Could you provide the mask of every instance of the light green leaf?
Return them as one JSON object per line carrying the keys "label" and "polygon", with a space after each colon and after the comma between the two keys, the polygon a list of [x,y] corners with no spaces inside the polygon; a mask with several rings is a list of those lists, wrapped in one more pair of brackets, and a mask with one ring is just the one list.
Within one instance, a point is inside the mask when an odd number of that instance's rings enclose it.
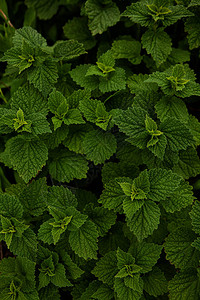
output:
{"label": "light green leaf", "polygon": [[46,47],[47,45],[45,38],[41,36],[41,34],[31,27],[27,26],[24,26],[24,27],[17,30],[15,32],[13,39],[13,43],[15,47],[21,47],[23,41],[24,41],[31,45],[30,46],[34,47],[38,46],[39,47]]}

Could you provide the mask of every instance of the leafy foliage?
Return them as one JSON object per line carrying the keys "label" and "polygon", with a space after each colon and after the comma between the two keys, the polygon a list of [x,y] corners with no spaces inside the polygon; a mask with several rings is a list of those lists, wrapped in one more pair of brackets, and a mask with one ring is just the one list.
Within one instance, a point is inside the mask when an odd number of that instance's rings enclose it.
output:
{"label": "leafy foliage", "polygon": [[199,148],[200,144],[199,102],[200,92],[199,60],[200,34],[200,0],[122,0],[37,0],[29,1],[0,0],[0,226],[0,300],[59,300],[63,299],[86,300],[151,300],[155,299],[186,300],[200,300],[200,204],[199,200],[200,176]]}

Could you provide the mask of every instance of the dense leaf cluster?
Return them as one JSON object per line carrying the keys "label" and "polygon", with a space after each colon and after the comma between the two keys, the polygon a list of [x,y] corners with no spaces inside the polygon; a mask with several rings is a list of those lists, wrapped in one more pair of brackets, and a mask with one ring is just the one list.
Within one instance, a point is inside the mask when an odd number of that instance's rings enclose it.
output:
{"label": "dense leaf cluster", "polygon": [[197,152],[200,141],[200,123],[198,119],[198,103],[200,95],[199,59],[200,35],[200,0],[143,0],[137,1],[121,0],[28,0],[22,1],[0,0],[0,165],[0,300],[56,300],[70,298],[77,300],[154,300],[200,300],[200,207],[199,196],[200,160]]}

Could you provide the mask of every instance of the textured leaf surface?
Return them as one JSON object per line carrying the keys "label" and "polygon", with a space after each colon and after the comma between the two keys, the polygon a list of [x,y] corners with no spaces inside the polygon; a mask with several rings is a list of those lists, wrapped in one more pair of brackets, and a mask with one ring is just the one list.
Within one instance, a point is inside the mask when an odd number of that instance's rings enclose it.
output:
{"label": "textured leaf surface", "polygon": [[93,160],[94,164],[98,164],[102,163],[107,159],[108,159],[115,153],[117,145],[116,139],[115,139],[114,135],[109,132],[105,132],[98,130],[94,130],[87,133],[86,134],[83,142],[84,152],[85,153],[88,160]]}
{"label": "textured leaf surface", "polygon": [[12,163],[14,169],[16,169],[25,182],[27,182],[33,177],[35,177],[45,164],[48,157],[48,151],[46,146],[42,141],[38,140],[33,140],[31,141],[27,139],[23,139],[25,138],[18,136],[9,140],[8,145],[9,155],[10,153],[10,159]]}
{"label": "textured leaf surface", "polygon": [[97,250],[98,248],[97,243],[98,233],[95,224],[91,221],[86,221],[79,229],[75,231],[71,231],[69,237],[69,242],[74,252],[85,259],[91,258],[96,259],[97,257]]}
{"label": "textured leaf surface", "polygon": [[88,169],[88,165],[86,160],[84,157],[77,154],[66,149],[61,149],[59,150],[54,152],[53,155],[53,159],[49,164],[49,171],[53,178],[54,178],[59,181],[64,182],[69,182],[69,181],[74,179],[75,178],[79,179],[86,178],[86,176]]}
{"label": "textured leaf surface", "polygon": [[119,21],[120,17],[120,12],[117,6],[114,2],[110,1],[108,1],[106,5],[102,6],[100,0],[87,0],[85,6],[87,16],[88,14],[89,22],[89,29],[91,30],[92,34],[93,35],[100,34],[104,32],[109,27],[114,25]]}
{"label": "textured leaf surface", "polygon": [[157,229],[159,223],[160,217],[160,210],[158,206],[153,202],[146,199],[142,207],[138,210],[137,211],[131,220],[127,219],[127,224],[130,228],[130,229],[137,237],[139,241],[141,241],[149,235],[152,234],[155,229]]}
{"label": "textured leaf surface", "polygon": [[176,275],[175,276],[169,283],[169,299],[172,300],[186,300],[184,299],[191,300],[198,300],[200,295],[200,289],[199,278],[195,269],[187,269]]}
{"label": "textured leaf surface", "polygon": [[200,252],[193,247],[191,245],[194,240],[195,240],[196,236],[196,234],[189,228],[185,227],[181,227],[174,231],[167,237],[164,247],[167,254],[167,259],[178,268],[184,269],[192,267],[197,267],[199,262],[200,256]]}
{"label": "textured leaf surface", "polygon": [[104,283],[108,284],[108,285],[112,286],[114,282],[114,277],[117,273],[118,272],[117,263],[116,253],[113,251],[112,251],[108,253],[97,262],[95,267],[92,272],[96,277]]}
{"label": "textured leaf surface", "polygon": [[151,54],[157,65],[161,64],[165,61],[172,50],[171,43],[171,39],[169,35],[165,32],[163,28],[159,28],[155,31],[150,29],[145,32],[142,37],[142,41],[143,47],[144,48],[146,49],[148,54]]}
{"label": "textured leaf surface", "polygon": [[143,277],[144,285],[144,289],[148,294],[153,296],[156,297],[163,294],[167,293],[168,289],[168,283],[163,272],[157,267],[154,267],[152,271],[147,274]]}

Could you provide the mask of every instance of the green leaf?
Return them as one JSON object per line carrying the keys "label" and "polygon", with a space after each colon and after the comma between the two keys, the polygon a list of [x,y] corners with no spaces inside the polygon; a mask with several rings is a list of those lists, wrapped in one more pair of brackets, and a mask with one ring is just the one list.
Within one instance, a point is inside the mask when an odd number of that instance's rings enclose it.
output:
{"label": "green leaf", "polygon": [[180,211],[181,209],[186,207],[192,204],[195,198],[193,195],[193,190],[192,186],[190,186],[188,182],[184,182],[183,180],[179,186],[171,195],[171,196],[164,200],[161,200],[161,202],[163,206],[167,212],[173,213],[176,211]]}
{"label": "green leaf", "polygon": [[157,263],[157,261],[160,257],[162,249],[163,248],[162,245],[158,245],[153,243],[149,243],[142,241],[144,242],[138,243],[136,243],[132,244],[129,250],[129,251],[135,259],[135,264],[136,264],[141,267],[142,267],[142,273],[147,273],[152,270],[153,266]]}
{"label": "green leaf", "polygon": [[49,1],[45,0],[25,0],[25,4],[30,8],[30,7],[34,7],[35,11],[36,10],[38,18],[44,20],[51,19],[54,14],[56,14],[57,11],[59,6],[59,2],[56,2],[52,0]]}
{"label": "green leaf", "polygon": [[114,135],[109,132],[104,132],[100,130],[94,130],[87,133],[86,134],[83,142],[84,152],[86,154],[86,158],[89,160],[93,161],[95,165],[102,163],[104,163],[105,160],[110,158],[116,151],[117,143]]}
{"label": "green leaf", "polygon": [[152,21],[150,17],[149,16],[149,11],[147,7],[147,6],[140,2],[136,2],[138,3],[133,3],[129,6],[126,9],[123,13],[122,16],[124,16],[129,17],[132,22],[138,23],[143,26],[147,26],[147,27],[151,25],[152,23]]}
{"label": "green leaf", "polygon": [[29,228],[25,230],[22,236],[18,238],[14,238],[10,246],[10,251],[17,255],[18,255],[21,257],[26,257],[32,261],[36,259],[37,249],[37,241],[36,236],[32,229]]}
{"label": "green leaf", "polygon": [[114,282],[114,276],[116,275],[118,271],[117,264],[116,252],[115,251],[111,251],[103,256],[96,264],[95,268],[92,270],[92,274],[94,274],[98,279],[104,283],[110,285],[108,286],[112,286]]}
{"label": "green leaf", "polygon": [[168,144],[171,150],[174,151],[183,150],[187,149],[187,147],[192,145],[194,144],[194,140],[192,135],[188,128],[182,123],[178,120],[174,118],[168,118],[163,122],[162,122],[159,129],[163,132],[167,139]]}
{"label": "green leaf", "polygon": [[115,224],[116,218],[116,214],[112,211],[110,211],[102,207],[96,207],[92,209],[93,208],[88,207],[87,209],[86,207],[86,212],[89,218],[94,222],[96,226],[100,236],[104,236],[108,231],[111,227],[111,226]]}
{"label": "green leaf", "polygon": [[64,26],[63,29],[65,36],[69,39],[74,39],[83,44],[85,49],[88,50],[94,47],[96,43],[96,41],[94,37],[93,38],[90,31],[88,28],[87,19],[83,17],[74,17],[73,19],[68,21]]}
{"label": "green leaf", "polygon": [[136,107],[134,108],[129,108],[129,109],[125,111],[119,110],[114,118],[115,123],[119,126],[120,131],[121,131],[129,136],[128,141],[132,144],[142,149],[146,147],[147,140],[148,136],[148,132],[147,132],[145,127],[146,111],[142,109]]}
{"label": "green leaf", "polygon": [[80,86],[92,91],[93,90],[97,89],[99,85],[99,79],[95,76],[86,76],[86,74],[91,65],[84,64],[86,65],[79,65],[74,69],[70,72],[70,74],[73,80]]}
{"label": "green leaf", "polygon": [[191,177],[194,177],[200,173],[200,160],[196,150],[194,148],[190,147],[188,147],[184,152],[183,150],[179,152],[179,158],[178,162],[174,165],[173,170],[173,172],[175,172],[184,178],[187,179]]}
{"label": "green leaf", "polygon": [[178,268],[185,269],[198,266],[200,257],[200,252],[193,247],[192,248],[192,243],[195,239],[196,238],[196,234],[189,228],[185,227],[179,227],[171,233],[170,234],[166,239],[164,246],[165,250],[167,254],[167,259]]}
{"label": "green leaf", "polygon": [[164,96],[155,106],[156,111],[158,118],[162,121],[163,121],[169,117],[175,118],[181,121],[182,122],[186,123],[189,117],[188,111],[186,106],[184,102],[180,99],[176,97],[170,97]]}
{"label": "green leaf", "polygon": [[157,267],[154,267],[152,271],[144,275],[143,279],[144,283],[144,289],[148,294],[153,296],[156,297],[164,294],[168,292],[168,283],[163,272]]}
{"label": "green leaf", "polygon": [[47,102],[46,100],[40,92],[32,86],[30,85],[26,85],[24,86],[19,88],[13,95],[11,99],[11,108],[17,111],[20,107],[21,108],[26,116],[28,116],[34,113],[40,113],[46,115],[48,112]]}
{"label": "green leaf", "polygon": [[94,299],[103,300],[112,300],[114,295],[113,292],[113,290],[111,288],[104,284],[102,284],[92,296]]}
{"label": "green leaf", "polygon": [[44,62],[39,64],[38,66],[28,73],[28,78],[29,82],[33,84],[44,96],[47,96],[52,89],[52,86],[56,83],[58,76],[57,72],[58,74],[56,63],[54,62],[50,59],[46,59]]}
{"label": "green leaf", "polygon": [[57,149],[52,152],[52,159],[49,163],[49,171],[52,177],[59,181],[64,182],[68,182],[74,179],[75,178],[79,179],[86,178],[88,169],[88,165],[86,159],[82,156],[70,151],[66,149]]}
{"label": "green leaf", "polygon": [[160,210],[158,206],[153,202],[149,200],[145,200],[143,205],[139,210],[138,209],[131,220],[127,219],[127,224],[130,228],[130,229],[136,236],[139,241],[141,241],[148,236],[152,234],[155,229],[157,229],[160,221]]}
{"label": "green leaf", "polygon": [[126,87],[126,81],[125,70],[121,68],[116,67],[115,70],[115,71],[109,73],[107,77],[100,77],[99,80],[99,88],[102,93],[110,92],[113,91],[124,90]]}
{"label": "green leaf", "polygon": [[200,296],[200,292],[199,277],[196,270],[194,269],[187,269],[175,275],[173,279],[169,282],[169,296],[171,300],[186,300],[184,299],[191,300],[198,300]]}
{"label": "green leaf", "polygon": [[106,31],[108,27],[115,25],[120,19],[120,12],[116,4],[110,0],[108,1],[103,5],[102,5],[100,0],[87,0],[85,4],[85,10],[89,20],[89,29],[91,30],[92,34],[92,35],[101,34],[105,31]]}
{"label": "green leaf", "polygon": [[170,36],[165,32],[163,28],[158,28],[156,31],[151,29],[147,30],[143,35],[142,38],[142,42],[143,48],[145,48],[148,54],[151,54],[157,65],[159,65],[165,61],[169,55],[172,50],[172,45]]}
{"label": "green leaf", "polygon": [[97,251],[98,247],[97,244],[98,232],[95,225],[92,221],[86,221],[80,228],[75,231],[71,231],[69,237],[69,242],[72,249],[79,257],[82,257],[87,260],[87,259],[91,258],[96,259],[97,257]]}
{"label": "green leaf", "polygon": [[148,196],[151,200],[155,201],[159,201],[163,200],[174,191],[179,185],[181,181],[181,177],[170,170],[168,170],[157,168],[158,169],[153,169],[149,170],[148,174],[149,174],[150,187],[150,191]]}
{"label": "green leaf", "polygon": [[67,137],[63,142],[64,146],[68,148],[71,151],[75,152],[79,154],[84,154],[83,142],[86,134],[88,132],[93,128],[88,124],[84,125],[84,124],[82,125],[73,125],[69,127],[69,133]]}
{"label": "green leaf", "polygon": [[53,225],[49,224],[55,220],[52,218],[45,222],[41,224],[41,225],[38,231],[38,239],[44,242],[44,243],[48,243],[49,245],[54,243],[54,241],[52,233],[52,226]]}
{"label": "green leaf", "polygon": [[77,200],[75,196],[68,188],[64,188],[63,186],[51,186],[53,187],[49,187],[49,191],[47,199],[47,202],[48,206],[54,206],[63,209],[65,209],[72,206],[76,207],[77,205]]}
{"label": "green leaf", "polygon": [[47,45],[45,38],[42,37],[40,33],[39,33],[34,29],[28,26],[24,26],[24,27],[19,29],[15,31],[15,33],[13,37],[13,43],[15,47],[21,47],[21,46],[23,42],[24,41],[29,44],[33,47],[39,46],[37,47],[46,47]]}
{"label": "green leaf", "polygon": [[197,201],[196,201],[193,207],[191,213],[190,211],[190,216],[192,221],[192,225],[195,232],[199,234],[200,232],[200,219],[199,215],[200,209],[200,203]]}
{"label": "green leaf", "polygon": [[5,193],[0,193],[0,214],[6,217],[10,217],[9,218],[13,217],[17,219],[21,219],[23,214],[23,207],[19,200],[16,196],[7,194]]}
{"label": "green leaf", "polygon": [[[131,288],[126,286],[124,280],[124,279],[119,278],[115,278],[114,286],[114,290],[117,294],[120,300],[125,299],[135,300],[139,300],[141,297],[142,293],[134,290]],[[142,291],[142,281],[141,279],[141,284],[140,288]]]}
{"label": "green leaf", "polygon": [[111,50],[115,59],[121,59],[125,58],[131,60],[136,59],[139,57],[140,57],[141,46],[139,42],[135,40],[127,40],[119,39],[121,40],[116,40],[113,42]]}
{"label": "green leaf", "polygon": [[132,180],[128,178],[124,177],[126,178],[121,177],[123,178],[119,178],[111,180],[106,184],[105,183],[105,188],[102,193],[99,200],[99,203],[102,203],[104,207],[109,209],[113,209],[116,211],[121,211],[122,206],[121,208],[123,202],[127,197],[124,193],[119,183],[126,181],[126,182],[129,181],[128,183],[132,184]]}
{"label": "green leaf", "polygon": [[188,37],[187,35],[190,50],[197,48],[200,46],[200,22],[198,14],[197,16],[192,17],[187,19],[185,23],[185,30],[188,34]]}
{"label": "green leaf", "polygon": [[29,140],[22,136],[16,136],[18,137],[14,137],[9,140],[6,146],[9,152],[9,157],[13,166],[14,169],[18,171],[19,174],[26,183],[33,177],[35,177],[45,164],[48,157],[48,151],[46,145],[40,140]]}
{"label": "green leaf", "polygon": [[79,57],[79,56],[84,54],[87,53],[84,48],[83,45],[78,42],[74,40],[68,40],[66,41],[59,41],[55,44],[54,49],[54,55],[60,60],[66,61]]}
{"label": "green leaf", "polygon": [[41,215],[46,208],[46,206],[45,202],[47,198],[47,191],[46,178],[40,178],[40,179],[32,181],[20,194],[20,200],[23,205],[24,211],[27,214],[29,214],[33,216],[37,216]]}

